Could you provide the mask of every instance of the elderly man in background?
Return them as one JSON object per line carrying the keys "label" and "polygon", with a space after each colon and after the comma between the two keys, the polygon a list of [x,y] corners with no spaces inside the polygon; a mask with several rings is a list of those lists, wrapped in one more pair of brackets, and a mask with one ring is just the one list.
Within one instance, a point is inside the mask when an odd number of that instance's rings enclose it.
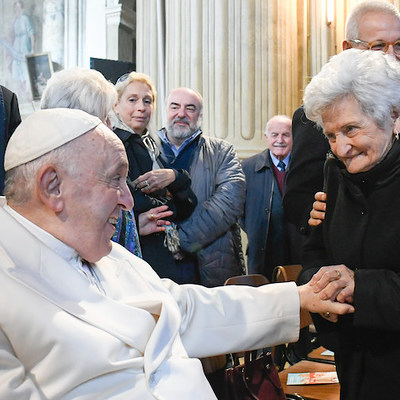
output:
{"label": "elderly man in background", "polygon": [[[0,223],[8,228],[0,231],[0,304],[7,305],[0,308],[0,398],[9,400],[64,399],[104,400],[109,399],[215,399],[197,357],[261,347],[296,340],[298,333],[300,308],[335,314],[354,312],[354,308],[346,304],[320,300],[309,285],[298,287],[292,282],[255,288],[247,287],[225,287],[209,289],[193,285],[178,285],[169,280],[161,280],[148,264],[111,240],[120,210],[132,208],[133,201],[126,183],[128,163],[123,143],[99,119],[80,110],[66,109],[49,109],[36,112],[23,121],[12,136],[5,154],[6,198],[1,198]],[[237,326],[237,336],[232,331],[232,326]]]}
{"label": "elderly man in background", "polygon": [[[308,221],[313,204],[315,193],[323,190],[323,167],[329,148],[329,144],[319,127],[313,122],[307,119],[301,106],[293,115],[293,150],[286,180],[286,191],[283,202],[284,207],[287,218],[294,224],[303,235],[309,235]],[[342,45],[344,51],[350,48],[380,50],[393,55],[400,59],[400,13],[392,4],[382,1],[365,1],[356,5],[348,16],[345,31],[345,39]],[[326,195],[321,193],[317,199],[326,200]],[[319,207],[325,208],[324,204]]]}
{"label": "elderly man in background", "polygon": [[289,162],[292,145],[292,122],[290,117],[283,115],[276,115],[269,120],[266,126],[265,136],[267,144],[267,149],[243,161],[243,168],[246,178],[246,196],[245,211],[241,224],[248,237],[248,246],[247,250],[248,262],[248,272],[262,274],[271,280],[274,266],[293,263],[290,256],[290,248],[282,204],[282,200],[284,193],[284,182],[286,168]]}
{"label": "elderly man in background", "polygon": [[[198,203],[192,214],[184,221],[178,224],[180,247],[184,257],[181,262],[199,269],[199,283],[208,287],[223,285],[228,277],[244,274],[244,264],[238,220],[243,211],[245,195],[245,179],[239,159],[232,145],[224,140],[203,135],[201,128],[203,101],[202,97],[197,91],[187,88],[176,88],[167,97],[166,112],[167,126],[159,131],[161,156],[167,168],[183,169],[189,172],[192,182],[192,189],[196,195]],[[149,177],[151,172],[140,176],[136,181],[141,186]]]}

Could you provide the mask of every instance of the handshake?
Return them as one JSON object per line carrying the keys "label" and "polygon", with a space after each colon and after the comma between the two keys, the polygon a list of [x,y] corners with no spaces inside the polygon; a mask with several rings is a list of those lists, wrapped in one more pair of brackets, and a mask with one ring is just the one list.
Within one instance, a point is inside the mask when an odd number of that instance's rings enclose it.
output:
{"label": "handshake", "polygon": [[337,322],[339,314],[354,313],[354,307],[352,306],[355,286],[354,277],[354,271],[342,264],[337,265],[322,267],[312,278],[308,284],[299,287],[301,307],[307,309],[311,312],[318,313],[326,319],[332,322]]}

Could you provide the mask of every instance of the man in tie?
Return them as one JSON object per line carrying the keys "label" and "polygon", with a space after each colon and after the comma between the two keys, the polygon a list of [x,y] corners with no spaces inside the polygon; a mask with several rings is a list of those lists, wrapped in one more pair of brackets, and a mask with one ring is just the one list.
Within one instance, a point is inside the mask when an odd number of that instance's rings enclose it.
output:
{"label": "man in tie", "polygon": [[246,184],[247,190],[246,194],[245,213],[240,223],[247,234],[248,240],[247,254],[248,260],[248,273],[261,273],[271,280],[274,266],[298,262],[299,260],[293,258],[291,254],[288,235],[282,205],[282,200],[285,188],[284,183],[286,168],[289,162],[292,145],[292,122],[290,117],[283,115],[276,115],[269,120],[266,126],[265,136],[267,144],[267,149],[243,161],[243,167],[246,178]]}

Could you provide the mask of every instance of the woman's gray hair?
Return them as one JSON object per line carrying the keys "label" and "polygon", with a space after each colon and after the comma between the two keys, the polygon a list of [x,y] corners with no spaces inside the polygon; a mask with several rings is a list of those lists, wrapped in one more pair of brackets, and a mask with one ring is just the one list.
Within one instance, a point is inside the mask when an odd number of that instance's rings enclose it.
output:
{"label": "woman's gray hair", "polygon": [[345,36],[346,40],[363,39],[359,37],[359,23],[362,17],[367,13],[381,13],[396,16],[400,21],[400,14],[396,7],[391,4],[387,2],[379,1],[365,1],[358,4],[353,8],[348,16],[345,27]]}
{"label": "woman's gray hair", "polygon": [[400,112],[400,63],[391,55],[387,55],[382,52],[356,49],[348,49],[331,58],[329,62],[323,66],[321,70],[311,81],[306,88],[303,99],[306,117],[322,126],[322,114],[326,108],[340,99],[350,96],[356,99],[364,113],[373,119],[379,127],[384,128],[390,123],[393,112]]}
{"label": "woman's gray hair", "polygon": [[106,80],[102,74],[96,70],[74,67],[74,68],[62,70],[54,73],[47,83],[46,88],[42,95],[41,104],[41,109],[56,108],[68,108],[79,109],[98,117],[104,122],[107,118],[109,112],[116,101],[117,95],[114,85],[110,82]]}

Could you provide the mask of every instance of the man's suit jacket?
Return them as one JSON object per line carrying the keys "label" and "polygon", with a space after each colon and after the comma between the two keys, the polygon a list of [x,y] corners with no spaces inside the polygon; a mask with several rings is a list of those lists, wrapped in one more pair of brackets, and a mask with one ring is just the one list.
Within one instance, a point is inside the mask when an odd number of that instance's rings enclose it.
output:
{"label": "man's suit jacket", "polygon": [[2,119],[0,122],[0,194],[3,194],[4,184],[4,154],[6,146],[12,134],[21,121],[17,98],[15,94],[3,86],[0,85],[0,106],[2,109],[0,112]]}
{"label": "man's suit jacket", "polygon": [[274,191],[281,200],[279,188],[274,176],[273,165],[269,155],[268,149],[247,159],[242,162],[243,168],[246,178],[246,195],[245,212],[241,220],[241,224],[248,237],[248,246],[247,250],[248,260],[248,273],[264,273],[264,263],[266,251],[266,246],[272,209],[272,199]]}
{"label": "man's suit jacket", "polygon": [[8,227],[0,231],[0,398],[9,400],[64,399],[98,400],[107,399],[139,400],[154,399],[216,399],[205,377],[198,357],[203,357],[297,340],[299,323],[299,301],[295,284],[266,285],[260,288],[238,287],[225,287],[209,289],[193,285],[180,286],[169,280],[160,280],[149,265],[115,243],[110,254],[99,261],[95,268],[108,297],[100,294],[83,275],[35,237],[0,206],[0,225]]}
{"label": "man's suit jacket", "polygon": [[[287,222],[282,207],[282,197],[274,174],[273,165],[268,149],[242,161],[242,165],[246,178],[246,196],[245,211],[243,216],[240,221],[242,227],[246,233],[248,238],[248,246],[247,250],[248,260],[248,273],[260,273],[265,275],[271,280],[272,270],[277,265],[271,265],[268,261],[268,254],[270,250],[267,245],[267,240],[272,216],[276,222],[274,234],[279,238],[282,252],[279,256],[280,259],[279,264],[291,264],[300,262],[300,254],[299,235],[295,230],[293,226]],[[273,210],[273,199],[276,203]],[[270,270],[266,270],[266,266],[269,266]]]}

